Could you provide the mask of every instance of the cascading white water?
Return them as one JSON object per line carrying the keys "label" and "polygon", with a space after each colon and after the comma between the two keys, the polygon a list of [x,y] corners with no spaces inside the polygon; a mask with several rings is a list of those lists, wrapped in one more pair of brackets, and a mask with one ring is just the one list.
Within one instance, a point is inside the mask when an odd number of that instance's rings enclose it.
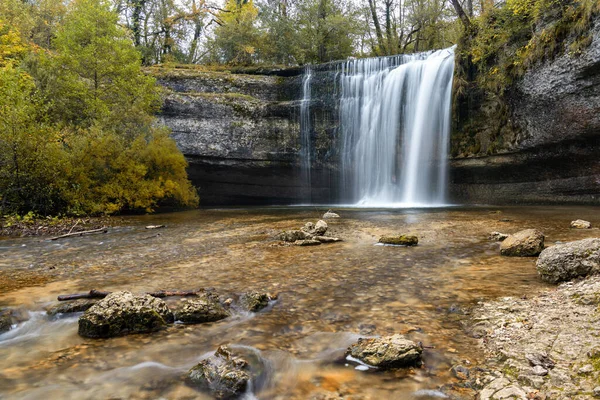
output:
{"label": "cascading white water", "polygon": [[310,117],[311,85],[312,72],[310,66],[306,66],[303,78],[303,97],[300,106],[300,127],[301,149],[301,170],[303,183],[307,190],[306,200],[310,203],[311,199],[311,145],[311,131],[312,129]]}
{"label": "cascading white water", "polygon": [[346,199],[364,206],[430,206],[443,204],[445,199],[447,176],[447,159],[450,125],[451,92],[454,62],[454,47],[440,51],[404,56],[350,60],[339,65],[340,73],[340,136],[342,143],[341,159],[343,182],[342,194]]}

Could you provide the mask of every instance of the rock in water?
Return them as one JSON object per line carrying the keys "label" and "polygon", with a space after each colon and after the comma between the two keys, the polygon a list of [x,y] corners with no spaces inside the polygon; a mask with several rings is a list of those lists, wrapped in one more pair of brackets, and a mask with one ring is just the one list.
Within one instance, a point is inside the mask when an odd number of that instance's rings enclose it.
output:
{"label": "rock in water", "polygon": [[600,238],[589,238],[582,240],[559,244],[550,247],[542,251],[537,261],[536,268],[542,280],[552,283],[556,283],[572,279],[577,277],[600,273]]}
{"label": "rock in water", "polygon": [[325,221],[321,220],[319,220],[315,225],[314,231],[314,235],[319,236],[323,236],[327,230],[328,229],[328,225]]}
{"label": "rock in water", "polygon": [[321,243],[321,241],[310,239],[306,239],[308,240],[298,240],[294,242],[295,245],[300,246],[311,246],[320,245]]}
{"label": "rock in water", "polygon": [[502,243],[501,248],[501,255],[506,256],[513,256],[522,257],[535,256],[539,255],[544,248],[544,237],[543,233],[535,229],[527,229],[508,236]]}
{"label": "rock in water", "polygon": [[502,233],[498,232],[495,231],[490,233],[489,238],[492,240],[499,241],[503,241],[510,235]]}
{"label": "rock in water", "polygon": [[161,329],[168,323],[173,321],[173,315],[164,301],[149,295],[134,295],[130,292],[122,291],[112,293],[88,309],[79,319],[79,334],[84,337],[99,338],[105,338],[130,334],[156,331]]}
{"label": "rock in water", "polygon": [[379,243],[397,245],[414,246],[418,244],[418,239],[416,236],[402,235],[397,236],[383,236],[379,239]]}
{"label": "rock in water", "polygon": [[237,397],[244,392],[250,379],[250,375],[248,371],[248,362],[242,358],[234,357],[227,346],[220,346],[214,354],[214,355],[202,361],[191,369],[188,373],[188,379],[193,385],[202,389],[206,389],[210,390],[216,399],[228,399]]}
{"label": "rock in water", "polygon": [[292,230],[290,231],[286,231],[282,232],[276,236],[276,239],[281,240],[287,242],[294,242],[298,240],[303,240],[311,238],[311,235],[310,235],[305,232],[301,230]]}
{"label": "rock in water", "polygon": [[270,299],[266,293],[262,293],[254,291],[246,293],[240,297],[240,302],[241,306],[245,309],[249,311],[256,312],[266,307]]}
{"label": "rock in water", "polygon": [[223,307],[216,296],[208,293],[202,293],[195,298],[183,299],[179,304],[174,312],[175,320],[190,324],[199,323],[212,322],[224,319],[230,316],[230,312]]}
{"label": "rock in water", "polygon": [[315,240],[316,240],[322,243],[330,243],[342,241],[341,240],[340,238],[325,236],[316,236],[312,239]]}
{"label": "rock in water", "polygon": [[590,222],[584,220],[578,219],[576,220],[571,222],[570,226],[571,228],[580,229],[589,229],[592,227]]}
{"label": "rock in water", "polygon": [[87,310],[97,303],[99,300],[87,299],[78,299],[78,300],[63,302],[56,305],[47,310],[47,314],[50,316],[54,316],[58,314],[74,313],[79,312],[83,312]]}
{"label": "rock in water", "polygon": [[306,223],[304,227],[303,226],[302,231],[310,236],[309,238],[312,238],[312,236],[320,236],[324,235],[328,228],[328,226],[326,222],[322,220],[319,220],[315,225],[311,222]]}
{"label": "rock in water", "polygon": [[12,325],[12,321],[11,312],[8,310],[0,310],[0,334],[6,332],[10,330]]}
{"label": "rock in water", "polygon": [[398,334],[390,336],[374,339],[367,339],[361,338],[347,349],[346,354],[362,361],[367,364],[383,369],[417,366],[421,364],[422,348],[415,343]]}
{"label": "rock in water", "polygon": [[322,217],[323,219],[340,218],[340,216],[336,213],[334,213],[330,208]]}

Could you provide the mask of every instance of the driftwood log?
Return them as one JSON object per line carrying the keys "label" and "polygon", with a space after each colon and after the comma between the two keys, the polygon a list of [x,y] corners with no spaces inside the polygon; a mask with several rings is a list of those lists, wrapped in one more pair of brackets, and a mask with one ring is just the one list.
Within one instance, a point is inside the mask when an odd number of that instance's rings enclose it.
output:
{"label": "driftwood log", "polygon": [[108,232],[108,229],[105,225],[104,227],[96,229],[84,231],[68,233],[63,235],[51,238],[50,240],[56,240],[69,237],[76,236],[81,236],[91,234],[101,233],[105,233]]}
{"label": "driftwood log", "polygon": [[[64,301],[81,299],[85,299],[104,298],[113,292],[100,291],[98,290],[90,290],[89,292],[85,293],[62,295],[58,295],[58,301]],[[161,298],[173,296],[195,296],[204,291],[204,290],[181,291],[177,290],[175,291],[164,291],[150,292],[144,293],[154,297]]]}

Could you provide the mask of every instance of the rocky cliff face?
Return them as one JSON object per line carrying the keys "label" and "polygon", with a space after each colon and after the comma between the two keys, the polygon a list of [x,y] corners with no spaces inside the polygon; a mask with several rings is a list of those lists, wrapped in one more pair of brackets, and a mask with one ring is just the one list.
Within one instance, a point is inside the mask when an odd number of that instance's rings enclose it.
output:
{"label": "rocky cliff face", "polygon": [[[167,88],[160,118],[163,123],[172,129],[174,138],[189,162],[189,176],[200,192],[203,204],[290,204],[305,201],[308,189],[304,187],[299,172],[299,94],[302,76],[281,77],[274,75],[249,75],[224,72],[199,72],[192,69],[179,69],[166,71],[154,71],[160,84]],[[328,195],[322,190],[315,189],[315,196]]]}
{"label": "rocky cliff face", "polygon": [[[332,77],[327,75],[329,66],[319,67],[312,86],[314,91],[311,103],[311,138],[313,149],[312,190],[303,179],[300,167],[300,107],[302,95],[302,70],[262,71],[253,75],[223,72],[199,72],[190,68],[155,72],[160,84],[167,88],[164,106],[160,116],[163,122],[172,129],[174,138],[190,163],[189,175],[199,190],[204,205],[331,203],[338,201],[339,164],[336,105],[330,101]],[[461,111],[463,119],[451,143],[452,150],[450,195],[453,202],[498,204],[517,203],[577,203],[600,204],[600,20],[592,28],[590,45],[579,56],[564,55],[531,68],[508,93],[501,104],[482,97],[472,96],[467,109]]]}
{"label": "rocky cliff face", "polygon": [[[540,63],[526,72],[523,78],[506,94],[506,104],[492,104],[490,100],[479,99],[467,117],[466,127],[474,132],[475,142],[469,146],[464,143],[453,142],[455,155],[451,164],[452,198],[459,202],[492,203],[561,203],[566,202],[600,204],[600,18],[597,18],[590,34],[592,42],[581,54],[574,57],[567,52],[551,61]],[[498,119],[498,109],[505,115]]]}

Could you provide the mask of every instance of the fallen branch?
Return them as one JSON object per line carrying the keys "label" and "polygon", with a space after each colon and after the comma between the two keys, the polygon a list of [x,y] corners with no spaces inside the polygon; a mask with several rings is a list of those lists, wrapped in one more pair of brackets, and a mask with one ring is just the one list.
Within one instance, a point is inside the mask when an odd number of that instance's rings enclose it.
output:
{"label": "fallen branch", "polygon": [[[113,292],[108,292],[96,290],[90,290],[89,292],[85,293],[62,295],[58,295],[58,301],[64,301],[81,299],[85,299],[104,298]],[[183,291],[164,291],[150,292],[144,293],[153,297],[161,298],[173,296],[195,296],[204,291],[203,290]]]}
{"label": "fallen branch", "polygon": [[76,222],[71,228],[67,234],[68,234],[72,233],[73,229],[81,222],[81,219],[78,219]]}
{"label": "fallen branch", "polygon": [[81,236],[91,234],[100,233],[104,233],[108,232],[108,229],[105,225],[104,227],[96,229],[85,231],[70,233],[69,233],[59,236],[51,238],[50,240],[56,240],[68,237],[77,236]]}

